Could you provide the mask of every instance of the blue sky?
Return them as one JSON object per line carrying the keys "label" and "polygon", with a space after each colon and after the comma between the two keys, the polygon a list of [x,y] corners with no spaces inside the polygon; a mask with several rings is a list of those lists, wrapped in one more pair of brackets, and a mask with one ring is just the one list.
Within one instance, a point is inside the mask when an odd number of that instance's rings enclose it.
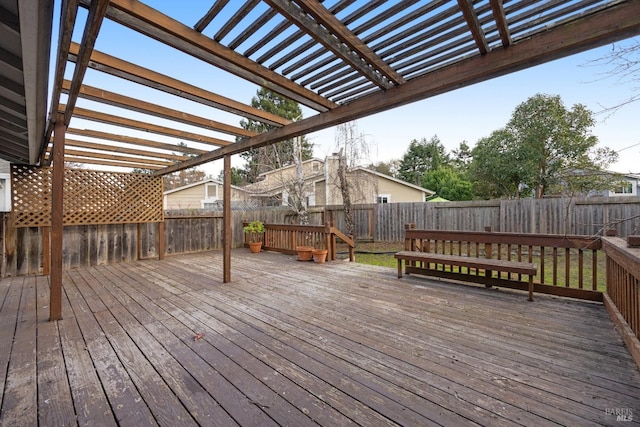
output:
{"label": "blue sky", "polygon": [[[592,63],[611,49],[610,45],[454,91],[356,121],[359,130],[371,143],[371,162],[402,158],[411,140],[437,136],[449,151],[458,147],[460,142],[465,141],[472,147],[479,139],[504,126],[516,106],[537,93],[560,95],[567,108],[577,103],[582,103],[595,113],[624,101],[635,90],[640,90],[640,82],[622,84],[614,78],[607,78],[607,68]],[[256,92],[257,86],[238,79],[112,22],[106,19],[96,44],[96,49],[130,61],[248,104]],[[610,168],[620,172],[640,173],[640,135],[638,121],[640,114],[640,101],[626,106],[612,115],[596,114],[597,123],[593,130],[602,145],[620,151],[620,161]],[[86,84],[113,90],[115,83],[121,93],[232,124],[239,124],[240,117],[206,107],[89,69],[85,79]],[[175,2],[150,2],[154,6],[191,26],[204,14],[212,2],[194,1],[179,2],[180,6],[177,10]],[[308,136],[315,145],[314,156],[322,158],[335,150],[335,129],[331,128]],[[103,106],[80,99],[77,105],[134,118],[149,119],[136,113]],[[216,176],[223,165],[219,161],[201,167],[208,173]],[[88,127],[82,120],[74,119],[70,127],[83,128]],[[74,41],[79,42],[81,34],[79,26],[74,33]],[[78,23],[84,25],[85,11],[81,9]],[[103,130],[123,133],[122,129],[112,129],[104,124]],[[243,162],[235,155],[232,164],[238,167]],[[176,125],[159,119],[152,121],[165,125]],[[67,79],[72,76],[72,66],[67,66]],[[230,139],[220,134],[204,132],[208,135]],[[54,31],[53,45],[57,44],[57,28]],[[126,131],[133,136],[146,136],[133,131]],[[157,137],[158,140],[172,141],[169,137]],[[312,115],[313,111],[305,109],[305,116]],[[201,131],[184,126],[184,130]],[[57,15],[53,24],[57,27]]]}

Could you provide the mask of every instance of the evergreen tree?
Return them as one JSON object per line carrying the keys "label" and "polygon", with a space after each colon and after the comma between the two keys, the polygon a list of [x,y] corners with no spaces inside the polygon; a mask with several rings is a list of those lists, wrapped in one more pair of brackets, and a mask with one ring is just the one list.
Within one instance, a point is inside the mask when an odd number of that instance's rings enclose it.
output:
{"label": "evergreen tree", "polygon": [[[289,139],[271,145],[250,150],[239,155],[245,159],[244,175],[247,182],[252,183],[256,181],[258,176],[262,173],[290,165],[294,163],[294,139]],[[299,104],[265,88],[257,90],[256,96],[252,98],[251,106],[293,121],[300,120],[302,116],[302,111]],[[240,124],[242,128],[259,133],[269,131],[272,127],[261,122],[250,120],[242,120]],[[302,161],[312,158],[313,144],[303,137],[302,142]]]}

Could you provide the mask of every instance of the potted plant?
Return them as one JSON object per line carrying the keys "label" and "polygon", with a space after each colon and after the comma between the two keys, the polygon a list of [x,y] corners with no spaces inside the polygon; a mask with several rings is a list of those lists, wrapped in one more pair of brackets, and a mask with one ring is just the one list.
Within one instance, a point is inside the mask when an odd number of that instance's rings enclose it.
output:
{"label": "potted plant", "polygon": [[300,261],[310,261],[312,258],[312,254],[314,249],[313,246],[297,246],[296,248],[298,256],[297,259]]}
{"label": "potted plant", "polygon": [[313,260],[317,263],[324,263],[326,259],[328,253],[328,249],[314,249],[312,252]]}
{"label": "potted plant", "polygon": [[265,230],[264,224],[260,221],[256,220],[243,227],[243,231],[247,234],[249,248],[252,253],[256,253],[260,252],[262,245],[262,238],[264,234]]}

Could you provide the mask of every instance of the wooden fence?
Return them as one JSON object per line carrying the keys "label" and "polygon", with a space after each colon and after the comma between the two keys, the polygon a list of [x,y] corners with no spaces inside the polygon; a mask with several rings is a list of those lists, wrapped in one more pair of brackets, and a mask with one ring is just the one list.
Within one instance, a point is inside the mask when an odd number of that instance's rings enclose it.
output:
{"label": "wooden fence", "polygon": [[[621,197],[615,198],[519,200],[430,203],[412,203],[361,205],[354,209],[356,239],[397,242],[404,241],[404,223],[415,223],[418,228],[442,230],[483,231],[487,226],[498,232],[508,232],[550,234],[597,235],[607,228],[616,228],[618,236],[640,234],[640,197]],[[65,226],[63,262],[66,269],[146,258],[158,257],[158,223]],[[165,254],[172,254],[218,249],[222,248],[222,212],[181,211],[165,213]],[[0,277],[27,274],[42,273],[42,246],[44,231],[39,227],[14,228],[10,222],[10,215],[2,214],[1,246],[2,260]],[[232,210],[233,247],[240,247],[243,243],[242,221],[260,220],[266,223],[287,224],[295,220],[295,215],[287,208],[267,208],[259,210]],[[342,209],[338,207],[310,208],[310,224],[322,225],[331,219],[338,230],[346,231]]]}
{"label": "wooden fence", "polygon": [[[640,233],[640,197],[618,197],[612,198],[558,199],[539,199],[451,202],[380,204],[368,206],[372,211],[373,225],[360,224],[357,228],[356,240],[369,228],[373,229],[373,237],[375,241],[402,241],[404,237],[404,223],[415,223],[417,228],[424,229],[469,231],[481,231],[490,226],[493,231],[523,233],[583,235],[587,236],[602,235],[605,230],[616,229],[617,235],[623,237]],[[362,215],[356,218],[367,218]]]}

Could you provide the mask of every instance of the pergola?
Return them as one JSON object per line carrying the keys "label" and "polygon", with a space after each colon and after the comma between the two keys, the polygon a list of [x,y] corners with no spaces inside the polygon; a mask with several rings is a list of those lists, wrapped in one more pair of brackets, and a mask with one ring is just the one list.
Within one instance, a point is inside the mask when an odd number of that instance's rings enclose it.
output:
{"label": "pergola", "polygon": [[[640,34],[640,1],[584,0],[481,0],[384,2],[379,0],[277,0],[215,1],[198,22],[182,22],[136,0],[63,0],[60,12],[60,34],[55,47],[56,59],[48,116],[46,106],[52,7],[49,0],[0,0],[0,156],[16,164],[53,166],[51,216],[51,320],[61,317],[62,252],[64,161],[109,166],[150,169],[159,176],[224,158],[224,282],[230,281],[230,169],[231,155],[302,135]],[[121,25],[123,32],[135,31],[241,79],[285,96],[316,112],[302,120],[291,122],[215,92],[93,49],[105,18]],[[83,83],[88,69],[107,74],[231,114],[235,121],[221,122],[129,96],[117,87],[93,87]],[[77,107],[78,97],[146,115],[148,121]],[[121,133],[109,133],[96,129],[76,129],[69,126],[73,117],[123,128]],[[271,129],[259,135],[237,126],[241,118],[262,122]],[[73,39],[79,8],[89,9],[83,30]],[[188,146],[156,141],[154,134],[182,139]],[[151,135],[146,139],[128,136],[127,129],[143,130]],[[172,121],[175,126],[162,126],[153,122],[156,117]],[[202,129],[202,133],[185,131],[183,124]],[[73,63],[72,79],[65,79],[65,70]],[[100,143],[74,139],[72,135],[97,139]],[[64,92],[66,104],[59,102]]]}

